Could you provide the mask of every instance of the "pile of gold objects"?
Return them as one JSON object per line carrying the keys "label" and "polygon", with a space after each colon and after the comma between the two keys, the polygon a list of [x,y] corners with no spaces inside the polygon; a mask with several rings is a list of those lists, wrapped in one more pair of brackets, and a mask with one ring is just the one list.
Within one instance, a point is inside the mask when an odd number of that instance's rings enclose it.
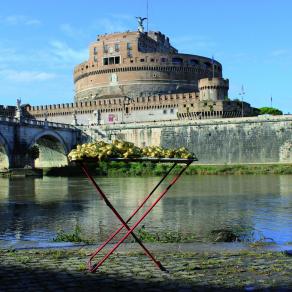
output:
{"label": "pile of gold objects", "polygon": [[162,147],[156,146],[151,146],[140,148],[129,142],[117,140],[113,140],[112,144],[101,141],[79,145],[68,154],[69,161],[73,161],[94,158],[101,161],[110,158],[140,158],[144,157],[157,158],[180,158],[189,159],[194,158],[194,154],[190,153],[185,147],[181,147],[177,149],[167,149]]}

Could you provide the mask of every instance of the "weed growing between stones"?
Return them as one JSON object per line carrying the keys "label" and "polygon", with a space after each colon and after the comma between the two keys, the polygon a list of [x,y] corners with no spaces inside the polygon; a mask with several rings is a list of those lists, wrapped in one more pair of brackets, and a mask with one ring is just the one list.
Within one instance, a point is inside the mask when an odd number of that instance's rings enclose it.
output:
{"label": "weed growing between stones", "polygon": [[146,230],[144,225],[138,230],[137,234],[140,239],[145,242],[151,242],[172,243],[178,243],[199,241],[199,238],[194,234],[177,232],[167,231],[162,231],[154,233],[149,232]]}
{"label": "weed growing between stones", "polygon": [[55,242],[67,242],[78,243],[82,243],[89,244],[93,242],[89,239],[82,236],[81,228],[78,223],[76,225],[73,231],[68,233],[63,230],[59,230],[57,233],[57,236],[52,240]]}

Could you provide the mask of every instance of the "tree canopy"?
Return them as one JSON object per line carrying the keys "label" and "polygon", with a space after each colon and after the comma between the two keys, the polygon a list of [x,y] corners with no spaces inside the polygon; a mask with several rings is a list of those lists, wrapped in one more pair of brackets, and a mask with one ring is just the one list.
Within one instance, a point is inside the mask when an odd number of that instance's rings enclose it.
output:
{"label": "tree canopy", "polygon": [[276,115],[283,115],[283,112],[280,110],[276,108],[270,107],[261,107],[263,108],[259,108],[260,112],[259,114],[261,115],[265,114]]}

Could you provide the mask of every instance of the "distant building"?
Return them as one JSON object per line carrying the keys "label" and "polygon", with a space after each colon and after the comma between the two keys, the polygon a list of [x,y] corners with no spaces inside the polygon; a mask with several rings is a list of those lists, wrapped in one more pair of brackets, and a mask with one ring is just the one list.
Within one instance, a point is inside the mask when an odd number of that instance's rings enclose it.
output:
{"label": "distant building", "polygon": [[195,55],[179,53],[170,43],[169,38],[160,32],[145,32],[140,22],[138,31],[100,35],[89,47],[89,59],[75,67],[74,72],[75,95],[74,102],[69,104],[57,104],[26,107],[27,114],[37,119],[44,119],[45,114],[50,121],[80,124],[128,123],[135,122],[186,119],[198,119],[228,117],[249,116],[255,115],[254,109],[248,104],[228,100],[229,80],[222,77],[222,64],[210,58]]}

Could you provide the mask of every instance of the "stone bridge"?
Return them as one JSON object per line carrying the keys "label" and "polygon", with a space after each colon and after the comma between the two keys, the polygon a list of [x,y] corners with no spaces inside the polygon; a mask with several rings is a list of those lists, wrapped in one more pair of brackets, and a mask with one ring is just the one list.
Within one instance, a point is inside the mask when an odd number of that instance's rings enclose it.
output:
{"label": "stone bridge", "polygon": [[76,144],[81,142],[82,138],[82,134],[80,130],[70,125],[51,122],[25,119],[21,119],[5,117],[0,117],[0,169],[31,167],[37,167],[41,168],[50,167],[58,167],[68,165],[67,154]]}

